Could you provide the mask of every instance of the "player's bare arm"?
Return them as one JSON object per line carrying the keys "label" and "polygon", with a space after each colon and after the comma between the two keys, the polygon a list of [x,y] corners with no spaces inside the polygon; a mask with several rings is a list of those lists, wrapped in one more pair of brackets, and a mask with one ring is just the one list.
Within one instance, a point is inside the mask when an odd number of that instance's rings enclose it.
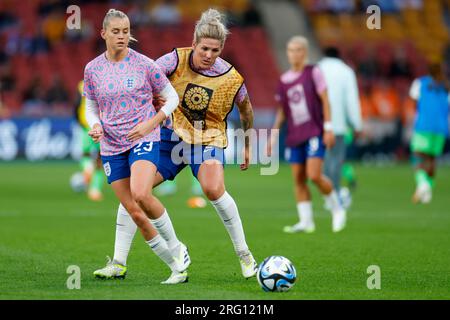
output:
{"label": "player's bare arm", "polygon": [[145,122],[140,123],[133,128],[126,137],[131,141],[135,141],[140,139],[144,137],[150,133],[160,124],[165,120],[167,116],[164,112],[160,110],[156,115],[147,121]]}
{"label": "player's bare arm", "polygon": [[237,103],[240,115],[241,124],[245,133],[246,131],[245,138],[244,161],[244,163],[240,165],[241,170],[247,170],[249,165],[250,159],[250,136],[247,132],[247,130],[253,128],[253,118],[254,118],[252,106],[248,94],[241,103]]}
{"label": "player's bare arm", "polygon": [[159,110],[156,115],[148,120],[137,125],[128,133],[127,138],[131,141],[135,141],[144,137],[150,133],[158,126],[177,108],[179,101],[178,95],[172,86],[168,84],[161,93],[157,95],[157,103],[164,105],[159,108]]}
{"label": "player's bare arm", "polygon": [[[279,130],[285,121],[285,115],[282,106],[278,106],[274,123],[272,129],[273,130],[278,130]],[[270,137],[270,141],[267,145],[267,155],[271,157],[273,147],[274,147],[277,142],[279,137],[278,132],[278,131],[276,133],[272,131]]]}
{"label": "player's bare arm", "polygon": [[319,95],[322,103],[323,108],[324,126],[324,132],[323,137],[324,143],[328,149],[332,148],[334,146],[335,142],[335,138],[332,130],[331,121],[331,115],[329,102],[328,97],[327,90],[325,90]]}

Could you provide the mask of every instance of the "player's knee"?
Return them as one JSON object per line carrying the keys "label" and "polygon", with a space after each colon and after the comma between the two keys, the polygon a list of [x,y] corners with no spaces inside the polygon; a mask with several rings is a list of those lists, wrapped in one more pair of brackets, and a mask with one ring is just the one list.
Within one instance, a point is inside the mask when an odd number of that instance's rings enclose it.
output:
{"label": "player's knee", "polygon": [[148,202],[150,196],[146,191],[142,190],[132,190],[132,197],[134,201],[140,205],[141,204]]}
{"label": "player's knee", "polygon": [[308,179],[312,182],[316,184],[320,183],[321,177],[321,172],[308,172]]}
{"label": "player's knee", "polygon": [[211,201],[216,200],[222,196],[225,191],[224,186],[220,184],[214,184],[214,183],[203,187],[203,190],[206,197]]}

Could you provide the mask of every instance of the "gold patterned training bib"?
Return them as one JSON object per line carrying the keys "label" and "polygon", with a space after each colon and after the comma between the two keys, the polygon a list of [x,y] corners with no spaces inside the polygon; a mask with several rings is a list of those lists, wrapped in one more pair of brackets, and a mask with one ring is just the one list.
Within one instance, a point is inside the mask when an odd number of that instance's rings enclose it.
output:
{"label": "gold patterned training bib", "polygon": [[179,107],[173,112],[173,128],[183,141],[190,144],[196,144],[211,145],[223,148],[227,146],[226,125],[226,118],[228,114],[232,109],[235,97],[244,81],[242,77],[233,66],[223,74],[215,76],[211,76],[203,75],[192,70],[190,66],[190,57],[192,53],[192,48],[178,48],[176,50],[178,57],[178,66],[169,79],[179,96],[180,102]]}

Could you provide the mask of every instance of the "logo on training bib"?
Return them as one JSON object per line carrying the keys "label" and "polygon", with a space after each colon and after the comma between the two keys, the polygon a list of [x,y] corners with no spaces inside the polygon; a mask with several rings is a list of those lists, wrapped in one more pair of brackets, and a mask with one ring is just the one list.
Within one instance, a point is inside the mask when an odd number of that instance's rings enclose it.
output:
{"label": "logo on training bib", "polygon": [[300,125],[308,122],[311,118],[308,108],[303,86],[300,83],[287,91],[289,101],[289,105],[294,125]]}
{"label": "logo on training bib", "polygon": [[108,176],[109,177],[111,173],[111,168],[109,162],[107,162],[103,165],[106,176]]}
{"label": "logo on training bib", "polygon": [[194,127],[194,123],[202,123],[202,131],[205,127],[206,112],[208,108],[213,92],[211,89],[193,84],[189,83],[186,88],[182,101],[181,106],[181,110],[183,113],[191,123]]}

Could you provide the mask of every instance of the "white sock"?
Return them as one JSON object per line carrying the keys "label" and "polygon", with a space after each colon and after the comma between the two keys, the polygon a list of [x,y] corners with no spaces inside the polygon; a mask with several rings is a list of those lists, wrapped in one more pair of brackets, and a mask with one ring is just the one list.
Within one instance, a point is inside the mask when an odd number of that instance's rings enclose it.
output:
{"label": "white sock", "polygon": [[326,200],[331,206],[331,211],[334,212],[338,210],[342,210],[343,209],[339,198],[335,190],[333,189],[331,193],[327,195],[324,196]]}
{"label": "white sock", "polygon": [[221,218],[229,235],[231,239],[236,253],[240,255],[248,253],[248,247],[245,240],[245,235],[243,229],[242,222],[239,215],[238,209],[235,202],[231,196],[226,192],[218,199],[210,202],[214,207]]}
{"label": "white sock", "polygon": [[175,272],[176,268],[175,262],[171,253],[168,248],[166,241],[159,235],[158,235],[153,238],[145,242],[150,246],[150,247],[155,254],[164,262],[168,265],[171,270]]}
{"label": "white sock", "polygon": [[180,245],[180,242],[177,237],[170,218],[168,214],[166,209],[164,209],[164,213],[157,219],[152,219],[150,220],[153,225],[157,230],[158,232],[167,243],[168,248],[172,251]]}
{"label": "white sock", "polygon": [[297,209],[299,217],[299,220],[302,225],[310,225],[314,223],[313,220],[312,202],[310,201],[303,201],[297,203]]}
{"label": "white sock", "polygon": [[117,213],[116,228],[116,232],[114,252],[114,262],[122,265],[126,265],[127,259],[131,246],[133,239],[137,229],[137,226],[125,208],[122,204],[120,204]]}

